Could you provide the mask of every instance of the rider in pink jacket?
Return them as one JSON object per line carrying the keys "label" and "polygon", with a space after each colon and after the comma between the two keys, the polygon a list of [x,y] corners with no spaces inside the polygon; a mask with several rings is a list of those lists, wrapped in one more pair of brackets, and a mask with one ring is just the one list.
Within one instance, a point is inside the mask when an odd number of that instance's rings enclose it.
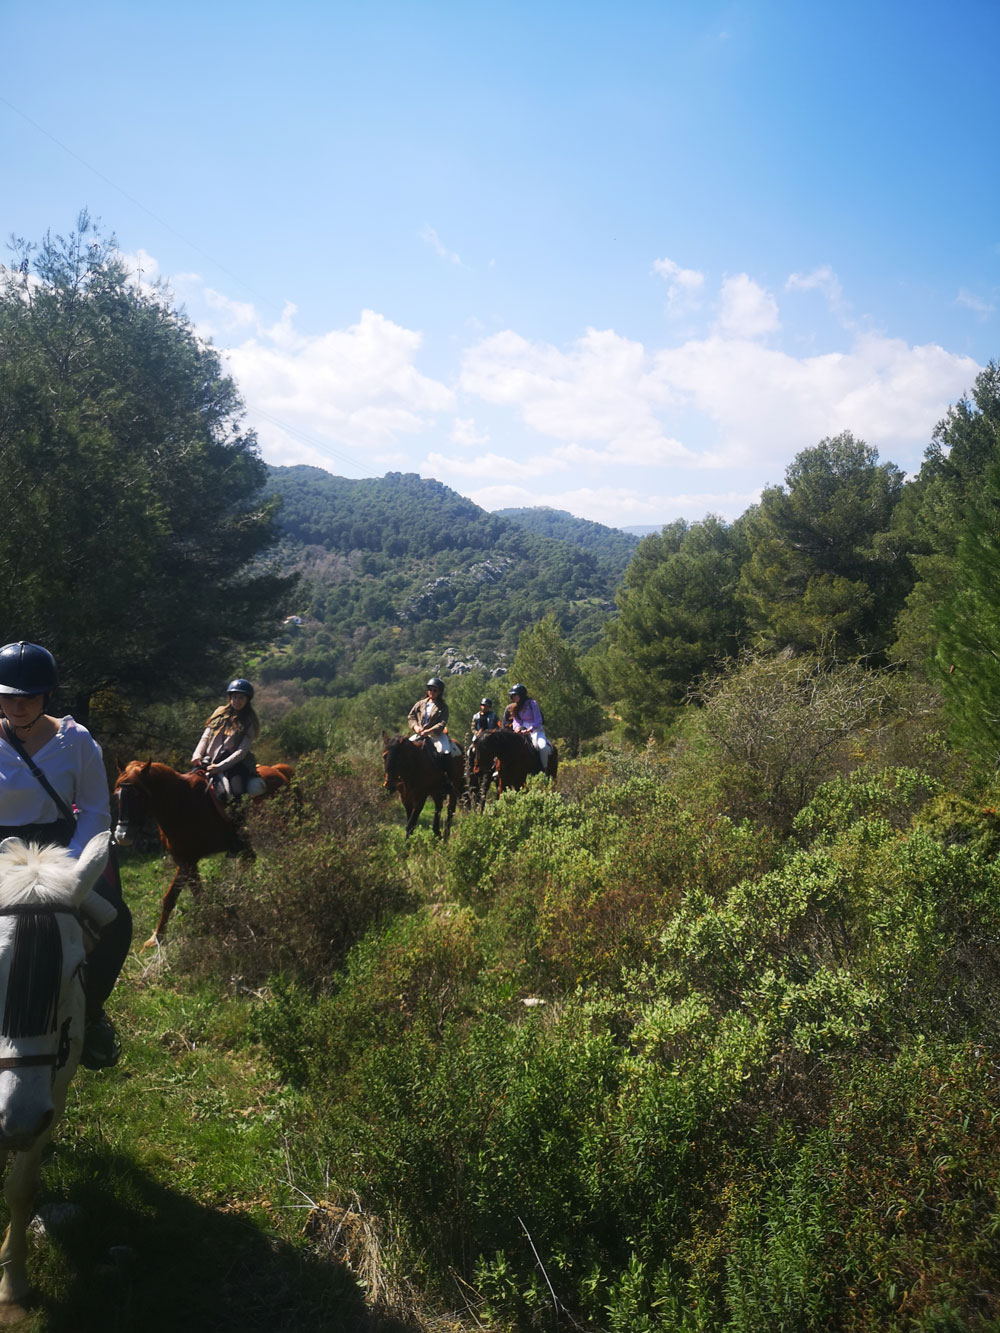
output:
{"label": "rider in pink jacket", "polygon": [[509,692],[510,703],[504,713],[503,726],[516,732],[525,734],[537,751],[543,772],[547,771],[548,761],[553,749],[545,734],[542,714],[539,706],[533,698],[529,698],[526,687],[522,684],[515,684]]}

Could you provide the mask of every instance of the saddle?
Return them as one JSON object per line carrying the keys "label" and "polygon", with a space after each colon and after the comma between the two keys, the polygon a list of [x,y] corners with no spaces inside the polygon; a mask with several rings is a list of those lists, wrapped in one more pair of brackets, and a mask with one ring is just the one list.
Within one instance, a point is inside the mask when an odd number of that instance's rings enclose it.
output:
{"label": "saddle", "polygon": [[189,770],[188,776],[196,776],[201,780],[212,804],[220,815],[231,822],[231,818],[225,803],[218,794],[216,783],[208,774],[204,766],[199,764]]}

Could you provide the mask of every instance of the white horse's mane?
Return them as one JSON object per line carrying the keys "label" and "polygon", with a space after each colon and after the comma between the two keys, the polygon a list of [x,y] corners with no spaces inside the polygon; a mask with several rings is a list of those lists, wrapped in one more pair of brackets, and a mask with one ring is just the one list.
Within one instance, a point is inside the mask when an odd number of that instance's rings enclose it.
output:
{"label": "white horse's mane", "polygon": [[27,844],[13,837],[0,849],[0,905],[60,903],[72,898],[77,885],[79,873],[77,861],[67,849],[57,846],[40,846],[34,843]]}

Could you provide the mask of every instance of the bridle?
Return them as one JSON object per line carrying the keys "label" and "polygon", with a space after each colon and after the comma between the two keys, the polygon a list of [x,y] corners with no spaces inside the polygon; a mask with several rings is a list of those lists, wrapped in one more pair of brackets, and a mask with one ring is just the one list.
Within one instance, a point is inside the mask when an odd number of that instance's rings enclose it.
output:
{"label": "bridle", "polygon": [[[17,1068],[50,1066],[53,1070],[53,1075],[65,1066],[69,1057],[71,1017],[63,1021],[60,1033],[58,1047],[56,1053],[0,1057],[0,1072]],[[79,908],[55,905],[21,903],[0,907],[0,916],[24,916],[44,914],[72,916],[86,930],[86,924]],[[82,963],[76,970],[76,978],[82,982]]]}
{"label": "bridle", "polygon": [[133,779],[120,782],[115,788],[114,795],[117,801],[117,816],[113,832],[117,840],[118,829],[123,827],[127,830],[130,825],[136,821],[136,812],[134,808],[134,803],[137,792],[140,796],[145,794],[138,780]]}

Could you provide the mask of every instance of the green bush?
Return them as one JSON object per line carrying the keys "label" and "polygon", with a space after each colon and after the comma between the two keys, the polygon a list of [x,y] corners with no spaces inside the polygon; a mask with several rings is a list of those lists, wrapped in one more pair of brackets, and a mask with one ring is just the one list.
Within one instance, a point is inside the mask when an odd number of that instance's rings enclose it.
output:
{"label": "green bush", "polygon": [[350,949],[372,926],[413,903],[411,893],[397,859],[387,850],[382,832],[383,804],[372,773],[356,773],[327,754],[300,764],[293,792],[284,793],[254,810],[250,827],[258,857],[254,864],[234,863],[211,881],[202,897],[186,914],[182,959],[188,968],[211,970],[253,987],[261,987],[274,974],[284,974],[315,993],[325,989]]}

